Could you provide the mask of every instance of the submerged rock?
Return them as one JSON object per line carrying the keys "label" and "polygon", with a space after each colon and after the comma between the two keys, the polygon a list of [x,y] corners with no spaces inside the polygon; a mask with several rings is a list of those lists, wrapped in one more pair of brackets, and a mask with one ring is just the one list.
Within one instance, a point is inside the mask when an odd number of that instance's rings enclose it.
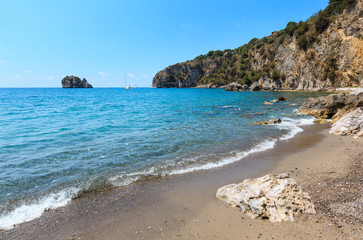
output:
{"label": "submerged rock", "polygon": [[356,138],[363,136],[363,108],[357,108],[357,109],[353,111],[348,113],[342,117],[335,123],[333,125],[330,131],[331,134],[340,135],[352,135]]}
{"label": "submerged rock", "polygon": [[280,96],[276,99],[272,101],[275,102],[289,101],[287,100],[289,99],[281,96]]}
{"label": "submerged rock", "polygon": [[273,124],[277,124],[281,123],[281,119],[270,119],[272,120],[257,122],[255,122],[254,125],[266,125]]}
{"label": "submerged rock", "polygon": [[93,88],[93,86],[87,82],[87,81],[84,77],[82,80],[78,77],[71,75],[73,76],[67,76],[62,79],[62,88]]}
{"label": "submerged rock", "polygon": [[310,197],[307,193],[303,192],[300,186],[298,186],[295,180],[291,178],[286,174],[274,175],[270,174],[260,178],[252,179],[245,179],[242,183],[229,185],[222,187],[217,190],[216,197],[221,200],[225,201],[235,207],[241,207],[242,212],[253,218],[259,218],[268,219],[272,222],[290,221],[294,221],[294,215],[301,213],[316,213],[315,209]]}

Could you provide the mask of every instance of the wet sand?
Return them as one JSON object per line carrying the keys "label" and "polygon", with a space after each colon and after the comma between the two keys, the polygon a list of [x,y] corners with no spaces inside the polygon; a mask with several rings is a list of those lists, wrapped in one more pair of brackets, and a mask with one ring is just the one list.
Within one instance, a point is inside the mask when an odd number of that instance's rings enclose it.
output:
{"label": "wet sand", "polygon": [[[46,212],[41,218],[22,224],[11,230],[0,232],[0,239],[316,239],[358,239],[363,236],[361,216],[350,216],[340,213],[334,215],[325,199],[330,197],[319,193],[324,191],[332,179],[338,180],[353,174],[358,175],[356,185],[361,185],[360,179],[361,171],[354,172],[350,167],[362,163],[363,140],[329,135],[327,125],[313,125],[305,128],[304,132],[289,140],[278,142],[274,149],[252,155],[238,162],[216,169],[150,180],[133,184],[129,186],[86,196],[73,201],[67,206]],[[312,197],[318,211],[317,215],[302,215],[296,218],[294,222],[271,223],[267,220],[254,220],[243,214],[238,210],[215,198],[216,190],[223,185],[241,182],[246,178],[260,177],[268,173],[278,174],[287,171]],[[329,194],[342,194],[337,189]]]}

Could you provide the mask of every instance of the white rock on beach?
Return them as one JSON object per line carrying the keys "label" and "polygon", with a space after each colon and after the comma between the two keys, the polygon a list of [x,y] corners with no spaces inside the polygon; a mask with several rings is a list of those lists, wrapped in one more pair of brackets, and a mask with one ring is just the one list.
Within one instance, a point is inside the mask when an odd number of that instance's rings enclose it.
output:
{"label": "white rock on beach", "polygon": [[346,114],[341,118],[334,124],[332,126],[331,131],[330,129],[330,134],[341,135],[352,135],[356,138],[363,136],[363,108],[357,108],[357,109],[353,111]]}
{"label": "white rock on beach", "polygon": [[287,173],[277,175],[270,174],[256,179],[245,179],[242,183],[229,185],[222,187],[217,190],[216,197],[230,204],[235,207],[237,206],[241,208],[242,212],[253,218],[259,218],[268,219],[272,222],[290,221],[294,221],[294,215],[300,213],[316,213],[315,209],[310,197],[307,193],[303,192],[300,186],[298,186],[295,180],[289,177]]}

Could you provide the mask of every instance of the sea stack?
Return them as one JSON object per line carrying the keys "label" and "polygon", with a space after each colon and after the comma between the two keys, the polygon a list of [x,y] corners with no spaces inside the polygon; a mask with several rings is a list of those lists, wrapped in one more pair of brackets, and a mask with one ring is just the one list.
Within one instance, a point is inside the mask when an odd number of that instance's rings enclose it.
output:
{"label": "sea stack", "polygon": [[62,79],[62,88],[93,88],[93,86],[87,82],[87,81],[84,77],[82,80],[78,77],[71,75],[73,76],[67,76]]}

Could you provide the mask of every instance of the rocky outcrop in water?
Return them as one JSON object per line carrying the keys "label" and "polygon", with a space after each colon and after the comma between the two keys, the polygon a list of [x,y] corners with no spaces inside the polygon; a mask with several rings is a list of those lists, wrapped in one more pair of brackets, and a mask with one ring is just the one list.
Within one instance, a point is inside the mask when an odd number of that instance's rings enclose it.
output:
{"label": "rocky outcrop in water", "polygon": [[271,119],[273,120],[268,120],[259,122],[255,122],[254,125],[265,125],[278,124],[282,122],[281,119]]}
{"label": "rocky outcrop in water", "polygon": [[327,96],[315,98],[310,98],[306,100],[298,110],[303,113],[311,115],[317,118],[319,118],[313,122],[318,123],[327,123],[326,119],[332,119],[333,124],[330,133],[337,135],[352,135],[356,138],[363,136],[363,92],[358,92],[358,93],[346,95],[345,93],[333,94]]}
{"label": "rocky outcrop in water", "polygon": [[93,88],[93,86],[87,82],[87,81],[84,77],[82,80],[78,77],[71,75],[73,76],[67,76],[62,79],[62,88]]}
{"label": "rocky outcrop in water", "polygon": [[233,82],[243,85],[248,85],[252,91],[269,90],[293,90],[326,91],[341,87],[357,85],[363,85],[363,33],[362,29],[363,23],[363,4],[361,0],[351,0],[347,1],[331,0],[329,6],[323,11],[313,16],[305,22],[296,23],[292,22],[288,23],[285,29],[281,30],[270,36],[259,39],[253,39],[247,44],[233,50],[227,49],[223,51],[211,51],[192,60],[170,66],[156,74],[153,80],[153,87],[175,87],[179,88],[188,87],[218,87],[225,86]]}
{"label": "rocky outcrop in water", "polygon": [[288,174],[272,175],[270,174],[263,177],[254,179],[247,179],[239,184],[233,184],[222,187],[217,190],[216,197],[235,207],[241,207],[242,212],[253,218],[257,218],[268,219],[272,222],[290,221],[294,221],[294,215],[302,213],[316,213],[314,206],[308,194],[302,191],[301,187],[297,185],[296,181],[288,176]]}
{"label": "rocky outcrop in water", "polygon": [[298,110],[302,113],[308,114],[313,116],[317,118],[328,119],[333,119],[333,123],[340,119],[343,115],[358,108],[359,107],[363,107],[363,91],[362,93],[346,95],[345,93],[333,94],[326,96],[315,98],[310,98],[306,100]]}
{"label": "rocky outcrop in water", "polygon": [[283,102],[288,101],[288,98],[280,96],[276,99],[272,101],[275,102]]}

